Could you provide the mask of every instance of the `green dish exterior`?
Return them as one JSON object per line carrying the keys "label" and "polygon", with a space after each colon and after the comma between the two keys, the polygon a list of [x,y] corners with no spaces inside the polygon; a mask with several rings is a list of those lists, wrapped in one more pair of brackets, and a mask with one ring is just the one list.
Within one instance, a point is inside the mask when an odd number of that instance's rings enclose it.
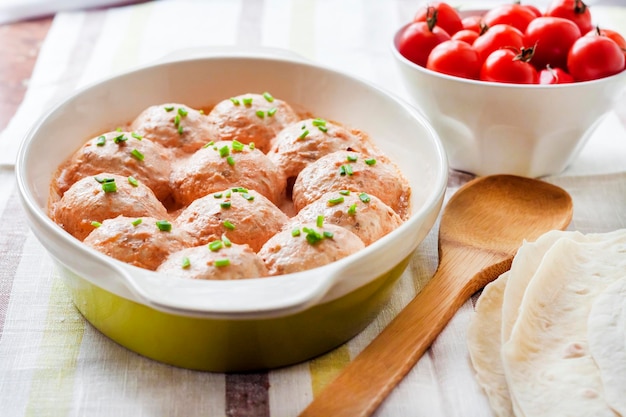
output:
{"label": "green dish exterior", "polygon": [[410,255],[389,271],[363,286],[337,299],[317,305],[296,314],[266,319],[211,319],[182,316],[159,311],[104,290],[72,272],[63,266],[59,266],[69,288],[74,303],[83,316],[96,328],[111,339],[130,350],[157,361],[183,368],[216,372],[243,372],[276,368],[301,362],[322,354],[344,343],[360,332],[376,317],[390,297],[393,286],[408,265]]}

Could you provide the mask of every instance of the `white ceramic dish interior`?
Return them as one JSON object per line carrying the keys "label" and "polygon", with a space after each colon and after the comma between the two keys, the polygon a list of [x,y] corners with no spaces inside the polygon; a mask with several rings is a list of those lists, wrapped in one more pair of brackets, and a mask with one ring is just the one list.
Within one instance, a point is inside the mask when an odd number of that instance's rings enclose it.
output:
{"label": "white ceramic dish interior", "polygon": [[[451,168],[480,175],[510,174],[534,177],[560,173],[574,160],[593,132],[613,106],[626,87],[626,71],[611,77],[587,82],[556,85],[520,85],[485,82],[464,79],[434,72],[413,63],[399,53],[397,47],[399,38],[406,25],[396,32],[393,40],[392,51],[411,100],[423,113],[438,133],[445,147]],[[462,15],[481,14],[484,10],[467,10]]]}
{"label": "white ceramic dish interior", "polygon": [[[210,57],[182,58],[137,69],[102,81],[78,92],[56,107],[32,128],[20,150],[16,168],[19,188],[31,227],[55,260],[64,267],[106,291],[164,312],[187,316],[217,318],[275,317],[301,311],[312,305],[341,297],[388,271],[412,253],[432,227],[440,210],[447,181],[447,163],[444,150],[435,132],[413,107],[368,83],[329,69],[295,59],[233,53]],[[413,214],[403,226],[359,253],[324,267],[301,273],[269,278],[234,281],[200,281],[175,279],[124,264],[94,251],[69,235],[47,217],[46,208],[52,174],[84,141],[130,120],[150,105],[168,102],[181,102],[193,107],[207,106],[234,95],[267,91],[293,105],[307,110],[319,117],[335,120],[367,132],[391,158],[397,162],[411,184]]]}

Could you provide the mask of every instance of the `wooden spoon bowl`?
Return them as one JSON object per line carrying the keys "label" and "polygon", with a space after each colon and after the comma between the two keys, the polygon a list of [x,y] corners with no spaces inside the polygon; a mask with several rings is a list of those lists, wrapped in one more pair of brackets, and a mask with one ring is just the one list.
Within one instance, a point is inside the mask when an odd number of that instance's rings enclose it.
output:
{"label": "wooden spoon bowl", "polygon": [[451,197],[442,214],[439,232],[439,245],[440,263],[435,275],[423,289],[400,313],[314,400],[300,416],[317,416],[350,417],[371,415],[390,392],[419,359],[462,305],[477,291],[509,269],[514,256],[524,240],[533,241],[549,230],[564,230],[572,220],[573,208],[571,197],[563,189],[539,180],[509,175],[495,175],[478,178],[465,184]]}

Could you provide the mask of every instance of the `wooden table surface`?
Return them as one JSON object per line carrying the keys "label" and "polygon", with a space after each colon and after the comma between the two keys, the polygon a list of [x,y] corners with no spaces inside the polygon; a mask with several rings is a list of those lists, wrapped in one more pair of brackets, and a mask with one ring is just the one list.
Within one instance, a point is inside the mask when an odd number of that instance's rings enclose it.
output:
{"label": "wooden table surface", "polygon": [[52,17],[27,21],[4,25],[0,25],[0,131],[6,127],[23,99],[27,88],[29,79],[36,61],[39,51],[52,22]]}

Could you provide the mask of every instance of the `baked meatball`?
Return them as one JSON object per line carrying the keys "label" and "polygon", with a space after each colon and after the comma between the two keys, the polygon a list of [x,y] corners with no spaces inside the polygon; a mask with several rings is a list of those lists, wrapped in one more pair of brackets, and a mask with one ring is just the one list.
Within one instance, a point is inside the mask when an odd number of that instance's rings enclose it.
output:
{"label": "baked meatball", "polygon": [[94,176],[85,177],[72,185],[64,194],[61,199],[51,207],[51,216],[54,221],[75,237],[82,240],[94,229],[93,224],[122,215],[133,217],[149,216],[161,219],[168,218],[168,214],[162,203],[157,199],[152,190],[142,183],[134,181],[129,177],[108,173],[100,173]]}
{"label": "baked meatball", "polygon": [[267,154],[270,159],[281,169],[287,178],[296,177],[305,166],[325,155],[340,150],[353,150],[367,153],[367,149],[372,145],[369,141],[343,127],[331,122],[318,118],[316,119],[308,119],[292,123],[280,131],[273,142],[273,146]]}
{"label": "baked meatball", "polygon": [[259,94],[248,93],[227,99],[220,102],[209,112],[208,118],[212,125],[216,136],[216,140],[237,140],[245,144],[253,142],[257,148],[266,153],[271,148],[273,139],[285,126],[300,119],[290,105],[279,99],[272,97],[269,93]]}
{"label": "baked meatball", "polygon": [[241,244],[248,244],[256,253],[268,239],[282,229],[289,219],[279,208],[268,199],[254,190],[248,190],[244,188],[234,187],[202,197],[194,201],[180,213],[175,222],[183,230],[191,236],[193,246],[205,244],[225,236],[234,243]]}
{"label": "baked meatball", "polygon": [[280,205],[283,198],[286,186],[286,182],[282,173],[265,154],[257,149],[236,141],[220,141],[201,148],[183,163],[173,169],[170,182],[175,200],[184,207],[193,201],[210,193],[218,192],[231,187],[243,187],[254,190],[265,196],[276,205]]}
{"label": "baked meatball", "polygon": [[268,271],[260,257],[248,246],[235,244],[228,241],[215,240],[209,245],[205,245],[189,248],[170,254],[164,262],[157,268],[158,272],[171,276],[194,279],[217,280],[232,280],[249,278],[264,277],[268,276]]}
{"label": "baked meatball", "polygon": [[169,148],[188,153],[192,153],[214,138],[213,131],[206,115],[199,111],[183,104],[175,103],[167,103],[148,107],[131,122],[131,130],[142,136]]}
{"label": "baked meatball", "polygon": [[84,243],[89,246],[111,257],[135,266],[151,270],[155,270],[165,259],[171,253],[179,251],[188,246],[188,236],[182,231],[176,228],[172,228],[172,224],[166,220],[149,217],[131,217],[119,216],[115,218],[105,220],[85,238]]}
{"label": "baked meatball", "polygon": [[407,181],[396,166],[387,158],[381,155],[374,157],[355,152],[339,151],[327,155],[310,164],[301,171],[294,184],[292,196],[295,209],[299,211],[307,205],[313,202],[329,191],[347,190],[366,193],[377,197],[399,214],[403,220],[409,216],[410,188]]}
{"label": "baked meatball", "polygon": [[397,213],[377,197],[363,192],[357,192],[346,190],[327,192],[317,200],[303,208],[296,216],[296,220],[300,222],[315,222],[320,215],[324,217],[324,222],[333,224],[346,228],[359,236],[366,246],[379,239],[401,225],[402,220]]}
{"label": "baked meatball", "polygon": [[316,222],[311,223],[295,223],[288,229],[282,231],[274,236],[265,243],[259,252],[259,256],[264,260],[270,275],[282,275],[307,270],[325,265],[357,252],[365,247],[361,239],[353,233],[345,228],[331,224],[324,223],[320,228]]}
{"label": "baked meatball", "polygon": [[79,150],[74,153],[68,162],[62,169],[57,179],[57,190],[62,195],[73,184],[82,178],[104,172],[108,172],[124,176],[132,176],[150,188],[159,200],[164,201],[170,196],[169,179],[171,168],[170,155],[163,146],[139,135],[134,132],[123,132],[113,131],[98,136],[87,141]]}

